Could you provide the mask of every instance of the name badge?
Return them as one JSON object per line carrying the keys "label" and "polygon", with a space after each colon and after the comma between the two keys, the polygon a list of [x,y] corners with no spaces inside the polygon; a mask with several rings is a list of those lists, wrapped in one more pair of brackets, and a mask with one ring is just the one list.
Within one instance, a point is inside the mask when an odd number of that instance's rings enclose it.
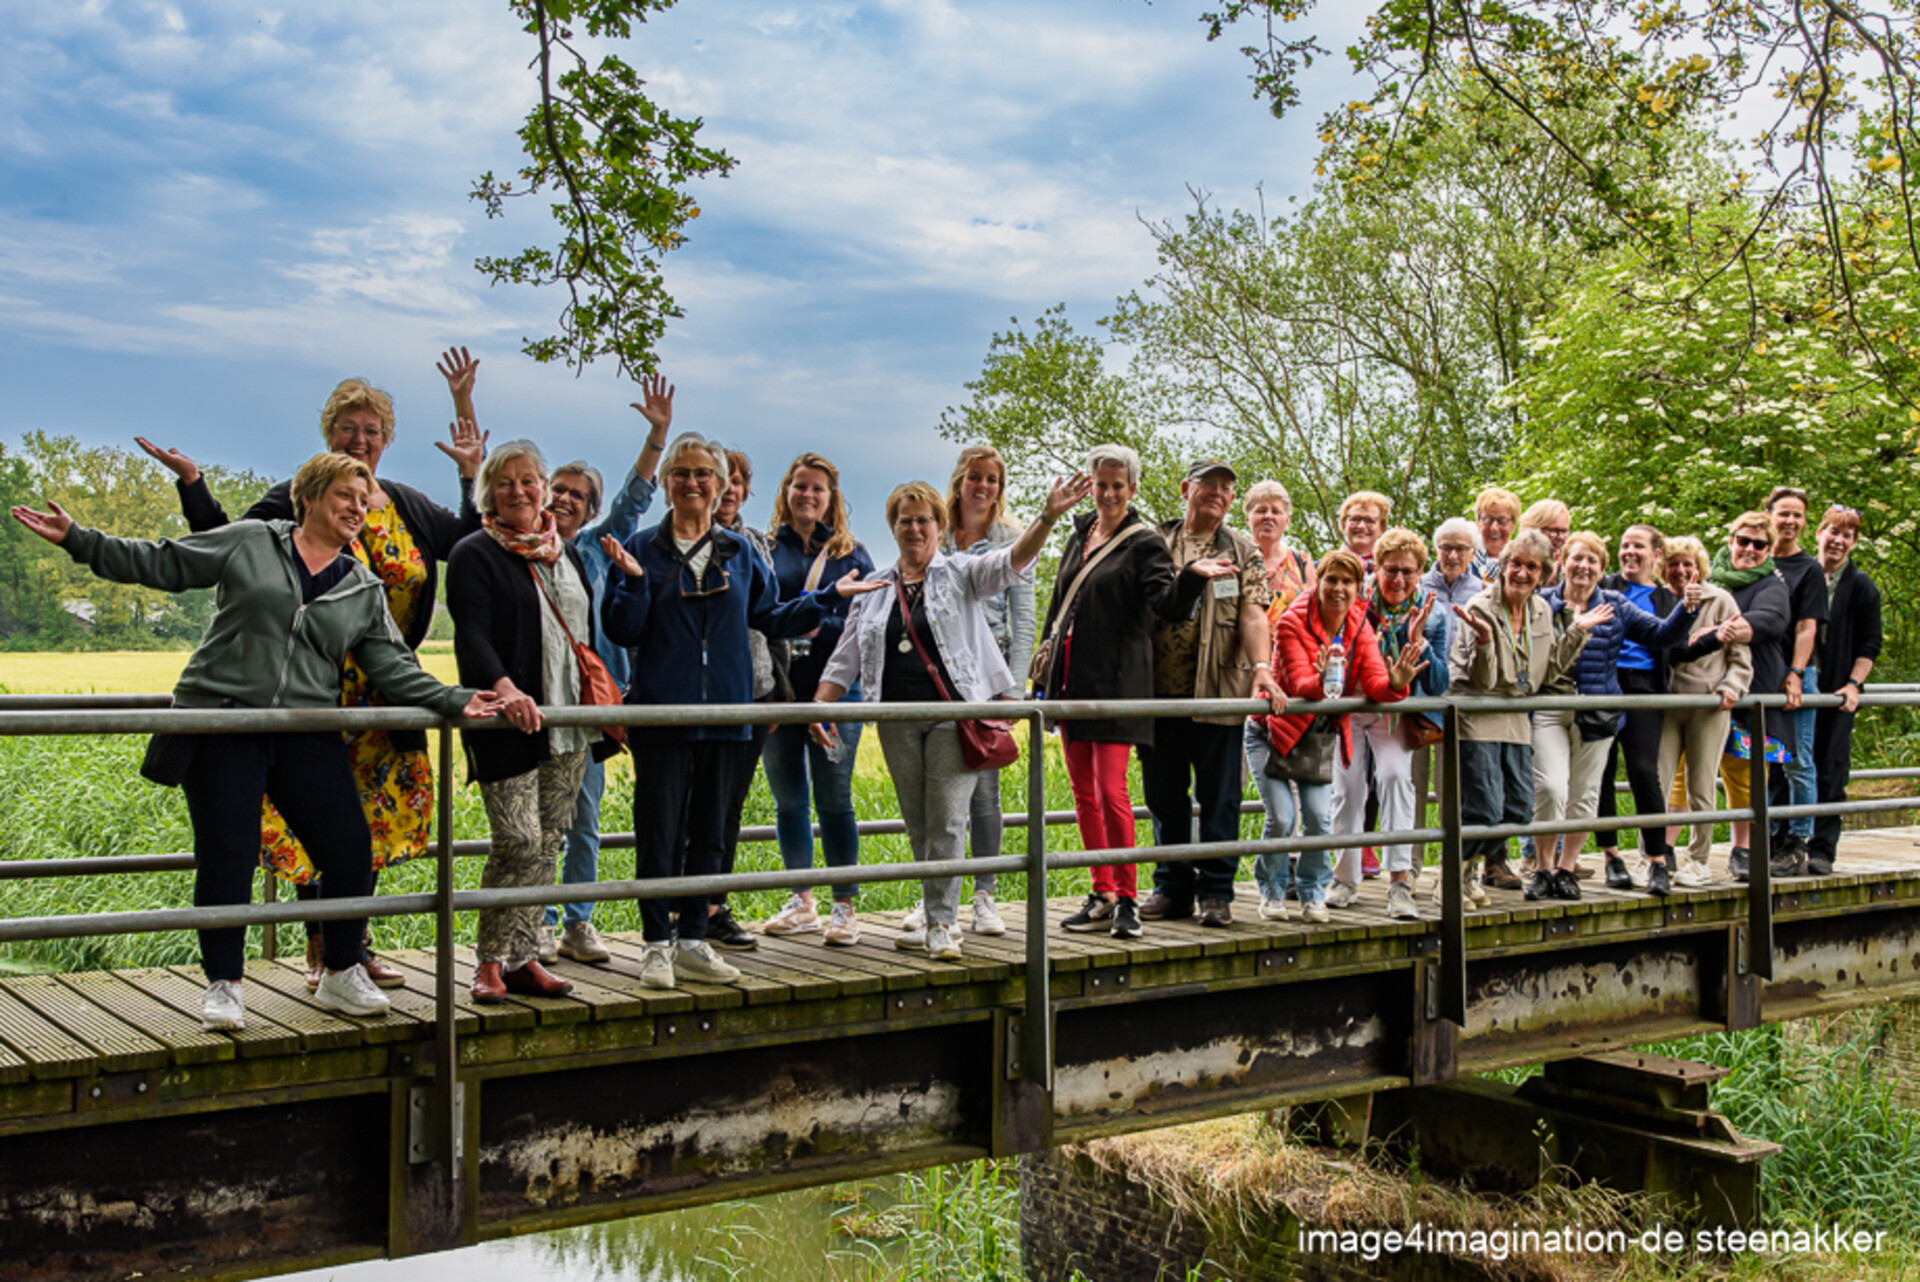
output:
{"label": "name badge", "polygon": [[1215,599],[1228,599],[1237,598],[1240,594],[1240,583],[1237,575],[1232,575],[1211,580],[1212,594]]}

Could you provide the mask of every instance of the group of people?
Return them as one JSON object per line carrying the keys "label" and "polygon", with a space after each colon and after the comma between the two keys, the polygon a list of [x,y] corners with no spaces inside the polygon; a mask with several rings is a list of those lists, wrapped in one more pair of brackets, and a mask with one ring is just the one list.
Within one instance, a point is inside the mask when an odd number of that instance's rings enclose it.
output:
{"label": "group of people", "polygon": [[[1391,522],[1392,500],[1361,491],[1339,508],[1341,546],[1314,560],[1287,539],[1293,504],[1273,479],[1245,490],[1245,534],[1230,525],[1240,478],[1223,459],[1195,460],[1181,484],[1181,517],[1153,526],[1134,509],[1141,461],[1123,445],[1094,448],[1081,474],[1055,481],[1024,528],[1007,518],[1006,461],[988,446],[962,450],[945,491],[918,480],[895,488],[884,511],[897,555],[883,568],[852,534],[836,468],[818,453],[799,454],[781,476],[766,533],[745,522],[754,469],[746,455],[692,431],[670,437],[674,390],[655,377],[643,387],[644,443],[616,490],[584,460],[553,467],[528,439],[488,447],[471,402],[478,361],[459,348],[441,358],[456,416],[444,451],[460,470],[454,508],[378,472],[396,427],[390,397],[357,378],[335,387],[319,418],[324,449],[231,522],[190,457],[140,441],[177,479],[189,536],[145,543],[84,528],[57,507],[13,515],[103,577],[170,590],[214,588],[216,614],[174,691],[177,706],[270,709],[405,704],[508,725],[462,731],[491,830],[485,886],[586,885],[597,879],[605,759],[633,752],[636,875],[643,879],[731,872],[750,784],[764,763],[784,866],[814,867],[814,824],[829,869],[860,862],[851,786],[863,702],[982,702],[1031,692],[1054,703],[1083,846],[1119,850],[1136,845],[1128,764],[1137,753],[1156,846],[1236,840],[1248,775],[1265,805],[1264,837],[1419,828],[1442,718],[1433,712],[1302,716],[1288,702],[1360,696],[1377,705],[1442,693],[1718,694],[1720,709],[1473,713],[1461,717],[1462,813],[1467,824],[1592,820],[1610,887],[1703,883],[1711,826],[1697,825],[1680,866],[1666,830],[1641,828],[1642,869],[1629,869],[1610,831],[1615,764],[1623,758],[1638,814],[1712,808],[1716,776],[1743,808],[1751,752],[1765,753],[1782,803],[1844,797],[1852,713],[1880,648],[1879,592],[1849,560],[1861,519],[1848,507],[1828,508],[1806,553],[1807,495],[1785,486],[1733,523],[1722,551],[1636,524],[1612,547],[1550,499],[1527,507],[1497,487],[1426,539]],[[426,851],[435,789],[419,732],[156,736],[143,773],[184,789],[196,837],[196,905],[245,903],[259,862],[318,902],[371,894],[380,870]],[[951,720],[879,723],[880,744],[916,860],[997,856],[1003,821],[992,738]],[[639,976],[650,987],[739,977],[719,951],[753,949],[759,933],[858,943],[857,885],[834,885],[826,912],[803,890],[754,930],[735,920],[723,895],[643,900]],[[589,901],[561,906],[481,912],[473,1000],[568,992],[547,962],[610,962]],[[1131,863],[1094,868],[1092,891],[1062,927],[1132,938],[1157,919],[1231,925],[1237,858],[1167,858],[1143,901]],[[1323,921],[1384,872],[1390,916],[1412,918],[1420,848],[1257,856],[1261,918]],[[381,1015],[406,974],[374,953],[364,919],[310,925],[307,982],[320,1005],[352,1016]],[[1499,840],[1470,849],[1468,896],[1485,903],[1486,885],[1577,899],[1583,834],[1527,842],[1518,874]],[[962,955],[961,878],[930,878],[896,943],[946,960]],[[243,1027],[244,932],[202,931],[208,1028]],[[1265,716],[1150,717],[1070,706],[1084,700],[1267,698]],[[1793,819],[1772,845],[1774,876],[1831,869],[1839,824]],[[608,729],[548,722],[542,709],[605,702],[611,690],[627,703],[691,709],[671,722]],[[419,668],[443,569],[460,685],[445,686]],[[813,700],[816,725],[705,724],[697,709]],[[1755,746],[1726,711],[1749,689],[1785,691],[1788,705]],[[1090,496],[1067,535],[1045,618],[1036,617],[1033,570],[1057,522]],[[978,934],[1004,933],[990,876],[977,877],[965,925]],[[1747,834],[1736,824],[1731,874],[1745,877]],[[1845,705],[1813,713],[1800,700],[1825,688]],[[639,524],[662,489],[667,510],[655,526]]]}

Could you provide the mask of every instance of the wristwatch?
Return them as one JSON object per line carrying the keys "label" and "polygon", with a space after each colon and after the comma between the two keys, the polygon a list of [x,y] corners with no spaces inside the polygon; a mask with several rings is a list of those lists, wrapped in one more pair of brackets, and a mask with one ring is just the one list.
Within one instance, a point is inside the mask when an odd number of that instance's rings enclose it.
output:
{"label": "wristwatch", "polygon": [[1789,675],[1798,677],[1804,680],[1806,669],[1805,667],[1791,667],[1789,670]]}

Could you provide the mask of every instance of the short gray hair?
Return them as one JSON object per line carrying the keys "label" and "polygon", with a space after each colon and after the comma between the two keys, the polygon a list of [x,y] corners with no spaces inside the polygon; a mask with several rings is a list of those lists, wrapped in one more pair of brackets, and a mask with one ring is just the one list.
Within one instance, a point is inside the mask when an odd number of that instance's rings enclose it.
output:
{"label": "short gray hair", "polygon": [[1287,490],[1278,480],[1264,479],[1255,483],[1242,498],[1243,509],[1249,510],[1257,504],[1266,501],[1277,501],[1290,516],[1293,511],[1293,503]]}
{"label": "short gray hair", "polygon": [[1552,547],[1548,538],[1537,529],[1529,528],[1521,531],[1514,536],[1503,550],[1496,567],[1497,578],[1504,579],[1505,570],[1517,552],[1532,560],[1545,572],[1553,565],[1554,559]]}
{"label": "short gray hair", "polygon": [[547,464],[538,446],[529,439],[517,439],[502,443],[489,452],[473,482],[473,497],[475,506],[483,516],[497,515],[493,493],[493,487],[499,473],[507,463],[519,458],[528,458],[533,462],[544,482],[549,476]]}
{"label": "short gray hair", "polygon": [[1442,522],[1435,532],[1433,542],[1437,554],[1440,542],[1451,535],[1457,535],[1465,538],[1476,552],[1484,550],[1484,545],[1476,523],[1462,517],[1453,517]]}
{"label": "short gray hair", "polygon": [[551,480],[563,475],[577,475],[587,482],[589,493],[588,509],[585,519],[590,520],[600,512],[604,493],[604,481],[601,473],[583,460],[574,460],[553,470]]}
{"label": "short gray hair", "polygon": [[660,475],[664,478],[667,472],[678,465],[682,456],[687,453],[696,450],[709,454],[713,461],[720,485],[724,488],[730,472],[730,458],[727,450],[717,439],[709,438],[695,432],[685,432],[673,439],[666,447],[660,463]]}
{"label": "short gray hair", "polygon": [[1101,466],[1120,466],[1126,469],[1129,484],[1137,486],[1141,477],[1141,463],[1138,453],[1132,448],[1120,444],[1109,443],[1094,446],[1089,452],[1086,471],[1092,476]]}

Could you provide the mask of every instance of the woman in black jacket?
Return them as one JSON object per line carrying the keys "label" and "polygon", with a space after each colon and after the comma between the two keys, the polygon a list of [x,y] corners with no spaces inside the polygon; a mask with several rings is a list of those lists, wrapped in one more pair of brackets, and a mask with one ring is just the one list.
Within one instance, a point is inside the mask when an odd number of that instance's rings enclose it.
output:
{"label": "woman in black jacket", "polygon": [[[1818,801],[1823,804],[1845,800],[1850,776],[1851,734],[1860,694],[1883,648],[1882,596],[1876,585],[1850,558],[1860,534],[1861,516],[1854,508],[1835,505],[1824,513],[1815,536],[1819,559],[1830,590],[1829,620],[1823,627],[1817,660],[1825,693],[1840,695],[1844,703],[1838,708],[1820,708],[1816,715],[1815,756],[1818,773]],[[1817,816],[1806,862],[1808,875],[1830,875],[1843,822],[1839,815]]]}
{"label": "woman in black jacket", "polygon": [[[1618,815],[1615,786],[1619,765],[1623,760],[1637,815],[1664,812],[1668,794],[1661,788],[1657,760],[1666,717],[1663,710],[1639,708],[1625,711],[1602,771],[1597,815],[1602,821]],[[1602,578],[1600,588],[1621,593],[1634,605],[1660,619],[1668,619],[1681,601],[1664,582],[1664,535],[1654,527],[1634,524],[1621,537],[1618,550],[1620,572]],[[1623,695],[1661,694],[1668,691],[1672,655],[1666,649],[1648,648],[1629,638],[1621,646],[1615,672]],[[1605,853],[1606,884],[1613,890],[1633,889],[1635,882],[1618,849],[1618,830],[1601,827],[1593,834]],[[1656,859],[1673,868],[1673,851],[1664,828],[1640,828],[1639,842],[1648,878]]]}
{"label": "woman in black jacket", "polygon": [[[456,623],[455,652],[463,684],[494,692],[507,702],[507,718],[526,735],[462,733],[471,777],[480,784],[492,838],[482,886],[551,886],[590,754],[603,759],[618,747],[590,727],[542,727],[539,707],[581,703],[580,673],[573,642],[592,647],[595,637],[591,592],[579,553],[561,538],[548,504],[548,469],[539,451],[530,441],[513,441],[490,453],[474,485],[485,528],[459,542],[448,562],[448,605]],[[532,906],[481,911],[472,994],[477,1003],[500,1003],[508,992],[545,996],[563,995],[571,985],[548,974],[537,959],[544,909]]]}
{"label": "woman in black jacket", "polygon": [[[408,648],[418,650],[432,622],[439,566],[460,539],[481,527],[468,487],[484,456],[484,438],[474,425],[471,391],[478,362],[461,349],[447,351],[439,368],[448,381],[458,416],[451,445],[435,444],[458,463],[462,482],[458,516],[410,486],[378,477],[377,464],[394,437],[394,411],[389,395],[359,379],[346,379],[333,390],[321,412],[320,429],[327,448],[364,463],[376,477],[364,526],[348,550],[384,585],[390,611]],[[373,873],[426,852],[434,808],[431,760],[423,731],[369,731],[347,737],[349,758],[373,839]],[[224,527],[230,519],[190,457],[136,437],[141,448],[176,475],[183,513],[192,532]],[[312,861],[269,801],[262,810],[262,863],[294,886],[298,899],[313,899],[320,893]],[[243,519],[295,519],[290,482],[281,482],[245,511]],[[350,659],[342,686],[341,706],[377,706],[385,702]],[[364,948],[363,964],[380,987],[403,987],[404,975]],[[307,923],[307,984],[314,990],[322,977],[320,927]]]}
{"label": "woman in black jacket", "polygon": [[[1062,557],[1042,634],[1046,660],[1034,683],[1047,699],[1148,699],[1154,695],[1152,634],[1156,619],[1178,620],[1193,608],[1206,580],[1236,572],[1225,557],[1196,561],[1178,574],[1165,539],[1130,508],[1141,477],[1138,454],[1124,446],[1102,445],[1091,450],[1086,471],[1092,477],[1096,512],[1078,517]],[[1153,719],[1141,717],[1061,722],[1064,750],[1083,846],[1087,850],[1124,849],[1134,844],[1132,803],[1126,786],[1129,748],[1153,744]],[[1067,930],[1090,931],[1106,924],[1116,938],[1139,936],[1134,864],[1094,867],[1092,892],[1080,909],[1061,924]]]}

